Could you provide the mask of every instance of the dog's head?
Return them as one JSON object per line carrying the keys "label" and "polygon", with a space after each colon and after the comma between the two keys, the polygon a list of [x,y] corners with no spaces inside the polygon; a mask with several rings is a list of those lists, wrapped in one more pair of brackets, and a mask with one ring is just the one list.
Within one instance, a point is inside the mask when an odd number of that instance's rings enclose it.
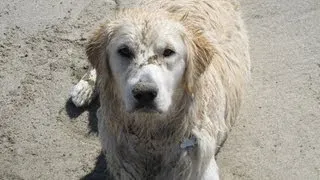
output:
{"label": "dog's head", "polygon": [[[125,106],[127,112],[151,112],[166,113],[170,108],[172,104],[179,100],[186,89],[186,73],[190,73],[187,67],[192,65],[190,59],[191,53],[190,43],[186,40],[188,35],[184,26],[178,21],[155,13],[133,12],[123,12],[117,19],[107,23],[98,30],[90,41],[86,51],[90,62],[96,68],[101,81],[113,81],[113,89],[119,96]],[[109,82],[106,82],[107,87]]]}

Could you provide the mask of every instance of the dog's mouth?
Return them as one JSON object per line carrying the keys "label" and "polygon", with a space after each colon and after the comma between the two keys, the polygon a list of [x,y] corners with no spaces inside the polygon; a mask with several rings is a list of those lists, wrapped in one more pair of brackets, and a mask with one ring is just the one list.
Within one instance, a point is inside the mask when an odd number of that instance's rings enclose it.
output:
{"label": "dog's mouth", "polygon": [[160,113],[161,115],[162,111],[157,108],[154,104],[136,104],[136,105],[132,112],[143,113]]}

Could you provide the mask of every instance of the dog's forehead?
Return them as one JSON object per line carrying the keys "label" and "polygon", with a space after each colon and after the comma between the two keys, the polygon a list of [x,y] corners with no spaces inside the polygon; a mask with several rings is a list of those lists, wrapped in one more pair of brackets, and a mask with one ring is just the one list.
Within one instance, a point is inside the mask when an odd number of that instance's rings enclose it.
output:
{"label": "dog's forehead", "polygon": [[118,32],[121,37],[127,39],[128,41],[132,41],[141,44],[143,44],[148,47],[149,46],[157,41],[159,43],[170,43],[170,41],[174,41],[178,38],[180,37],[183,27],[182,29],[181,25],[168,19],[156,19],[158,20],[151,19],[147,19],[146,17],[146,19],[138,21],[132,21],[134,20],[123,22],[118,29]]}

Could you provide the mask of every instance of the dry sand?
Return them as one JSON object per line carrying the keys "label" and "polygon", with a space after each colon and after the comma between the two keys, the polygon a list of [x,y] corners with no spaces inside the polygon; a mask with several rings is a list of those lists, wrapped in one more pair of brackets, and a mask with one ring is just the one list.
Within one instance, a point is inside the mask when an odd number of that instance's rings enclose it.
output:
{"label": "dry sand", "polygon": [[[104,173],[105,164],[100,153],[95,113],[98,104],[86,108],[78,109],[68,102],[68,92],[88,67],[84,52],[84,45],[89,31],[100,20],[113,16],[116,5],[130,4],[134,1],[92,0],[74,0],[62,1],[52,0],[40,1],[18,0],[1,0],[0,5],[0,174],[0,179],[101,179],[107,176]],[[249,31],[253,68],[252,79],[241,115],[218,156],[222,176],[227,180],[238,179],[244,180],[271,179],[320,180],[320,0],[270,0],[266,1],[250,0],[242,0],[243,15]]]}

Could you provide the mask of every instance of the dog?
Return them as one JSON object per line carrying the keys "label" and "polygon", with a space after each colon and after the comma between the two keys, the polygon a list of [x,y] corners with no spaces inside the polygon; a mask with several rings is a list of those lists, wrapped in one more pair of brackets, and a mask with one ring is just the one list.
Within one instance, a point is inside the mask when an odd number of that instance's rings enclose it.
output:
{"label": "dog", "polygon": [[71,91],[71,98],[76,106],[88,105],[98,93],[101,106],[97,113],[99,135],[110,173],[116,180],[148,180],[152,179],[159,180],[165,179],[184,180],[215,180],[219,179],[218,167],[215,159],[215,154],[226,138],[227,133],[237,117],[245,87],[250,77],[250,61],[248,40],[238,3],[233,0],[162,0],[158,1],[144,1],[138,7],[132,8],[119,9],[115,18],[104,22],[95,31],[90,39],[86,48],[86,53],[92,68]]}

